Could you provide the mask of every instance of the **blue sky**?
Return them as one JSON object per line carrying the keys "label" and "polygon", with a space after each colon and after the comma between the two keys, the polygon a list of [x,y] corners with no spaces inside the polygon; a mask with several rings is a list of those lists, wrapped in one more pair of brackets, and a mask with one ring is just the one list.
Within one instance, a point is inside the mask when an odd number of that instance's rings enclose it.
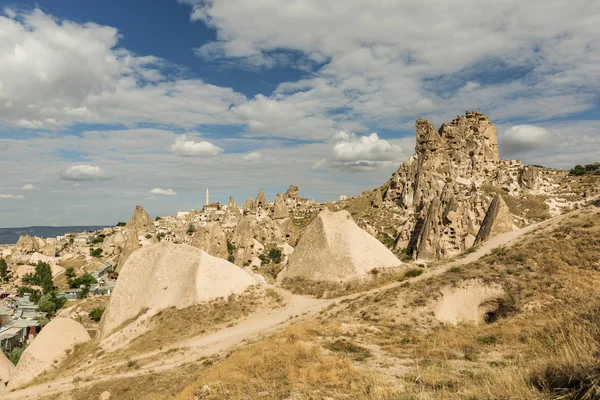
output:
{"label": "blue sky", "polygon": [[414,120],[424,116],[438,126],[469,109],[482,109],[497,126],[502,157],[560,168],[600,160],[600,67],[600,3],[578,0],[569,3],[534,1],[425,0],[420,2],[361,0],[265,0],[257,3],[245,0],[101,0],[45,0],[34,2],[0,1],[0,161],[3,177],[0,181],[0,226],[106,224],[126,219],[137,203],[154,215],[174,214],[178,209],[200,208],[208,185],[214,200],[226,202],[231,194],[240,203],[263,187],[270,199],[291,184],[300,185],[301,195],[325,202],[381,185],[414,151]]}

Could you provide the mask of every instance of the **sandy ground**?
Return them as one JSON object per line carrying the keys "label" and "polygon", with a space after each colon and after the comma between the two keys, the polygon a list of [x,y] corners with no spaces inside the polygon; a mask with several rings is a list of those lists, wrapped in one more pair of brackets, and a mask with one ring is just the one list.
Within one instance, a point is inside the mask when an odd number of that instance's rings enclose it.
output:
{"label": "sandy ground", "polygon": [[[187,347],[184,355],[176,353],[170,359],[167,355],[159,361],[145,364],[139,369],[123,374],[118,374],[119,378],[138,376],[172,369],[189,362],[195,362],[201,357],[215,355],[282,328],[288,324],[297,321],[300,317],[313,315],[332,304],[369,293],[377,293],[398,286],[401,282],[396,282],[368,291],[331,300],[315,299],[291,294],[277,287],[277,292],[284,296],[285,306],[274,310],[264,310],[249,316],[238,324],[209,335],[200,336],[181,343],[174,344],[171,348]],[[452,266],[469,264],[488,254],[496,247],[510,246],[518,241],[522,236],[532,232],[557,226],[563,220],[579,213],[585,209],[579,209],[518,230],[499,235],[484,243],[473,252],[426,271],[422,275],[409,279],[412,283],[445,273]],[[18,391],[4,394],[1,399],[35,399],[40,396],[65,393],[65,398],[73,386],[73,377],[63,379],[31,387]],[[93,375],[93,380],[89,382],[80,382],[79,387],[113,379],[115,375],[95,372],[93,363],[87,366],[86,373],[78,375],[83,377]],[[140,360],[157,355],[160,351],[152,351],[140,356],[135,359]],[[600,205],[586,209],[598,213],[600,209]],[[123,362],[108,366],[108,370],[121,366]],[[162,352],[169,349],[164,347]]]}

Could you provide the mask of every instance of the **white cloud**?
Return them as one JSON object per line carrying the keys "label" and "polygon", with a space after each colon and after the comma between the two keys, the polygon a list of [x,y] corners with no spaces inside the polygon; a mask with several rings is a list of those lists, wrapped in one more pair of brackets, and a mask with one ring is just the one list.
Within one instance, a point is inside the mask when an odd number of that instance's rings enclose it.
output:
{"label": "white cloud", "polygon": [[259,160],[262,156],[263,155],[259,152],[252,152],[250,153],[249,153],[244,156],[243,157],[244,160],[249,161],[254,161]]}
{"label": "white cloud", "polygon": [[507,151],[516,153],[528,151],[545,147],[548,145],[552,135],[545,129],[541,127],[533,125],[516,125],[504,131],[500,138],[500,145]]}
{"label": "white cloud", "polygon": [[[80,23],[57,19],[37,9],[30,12],[8,13],[0,17],[0,72],[2,79],[0,87],[0,104],[4,105],[0,122],[26,129],[52,129],[77,123],[157,123],[188,127],[204,123],[217,124],[236,122],[229,108],[247,101],[245,96],[230,89],[207,84],[200,79],[183,79],[177,75],[178,68],[157,57],[136,55],[118,46],[119,32],[114,28],[93,23]],[[175,75],[166,74],[166,70],[175,70]]]}
{"label": "white cloud", "polygon": [[97,166],[85,165],[79,165],[77,166],[71,166],[64,169],[60,172],[60,178],[64,180],[73,181],[102,181],[109,180],[115,178],[113,176]]}
{"label": "white cloud", "polygon": [[22,195],[4,194],[0,194],[0,199],[23,199],[26,198]]}
{"label": "white cloud", "polygon": [[155,189],[150,190],[150,193],[158,195],[169,196],[176,196],[177,194],[176,192],[169,188],[170,189],[153,188]]}
{"label": "white cloud", "polygon": [[[399,145],[390,143],[389,141],[379,138],[378,133],[372,133],[367,136],[358,136],[352,132],[344,131],[339,131],[333,138],[333,146],[330,158],[324,158],[313,164],[313,169],[341,169],[364,170],[368,171],[396,166],[409,155],[408,150]],[[403,140],[408,142],[408,138]]]}
{"label": "white cloud", "polygon": [[[307,78],[298,82],[282,82],[271,97],[260,97],[233,108],[235,114],[248,124],[251,133],[299,138],[326,138],[349,121],[359,121],[372,130],[376,128],[399,129],[424,114],[437,122],[447,121],[467,109],[480,108],[494,119],[544,120],[588,110],[596,106],[600,84],[600,3],[576,0],[567,8],[543,0],[488,2],[484,4],[477,0],[404,2],[392,1],[305,0],[301,2],[229,0],[216,1],[180,0],[193,6],[192,19],[204,22],[217,31],[217,40],[204,46],[199,53],[230,60],[247,60],[249,64],[279,65],[268,61],[279,55],[294,54],[288,58],[289,66],[298,67],[310,59],[323,65]],[[433,27],[420,21],[445,21]]]}
{"label": "white cloud", "polygon": [[30,191],[35,189],[34,185],[30,184],[25,184],[22,188],[23,191]]}
{"label": "white cloud", "polygon": [[174,144],[170,147],[173,154],[184,157],[206,156],[215,156],[223,152],[223,149],[210,143],[206,141],[197,142],[193,140],[186,140],[186,135],[182,135],[177,137]]}

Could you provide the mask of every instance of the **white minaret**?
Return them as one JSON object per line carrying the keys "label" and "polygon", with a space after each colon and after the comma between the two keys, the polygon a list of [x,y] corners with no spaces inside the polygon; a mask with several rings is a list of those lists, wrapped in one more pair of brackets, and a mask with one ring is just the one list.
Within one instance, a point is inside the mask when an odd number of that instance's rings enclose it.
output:
{"label": "white minaret", "polygon": [[207,186],[206,191],[206,204],[208,207],[209,203],[209,190]]}

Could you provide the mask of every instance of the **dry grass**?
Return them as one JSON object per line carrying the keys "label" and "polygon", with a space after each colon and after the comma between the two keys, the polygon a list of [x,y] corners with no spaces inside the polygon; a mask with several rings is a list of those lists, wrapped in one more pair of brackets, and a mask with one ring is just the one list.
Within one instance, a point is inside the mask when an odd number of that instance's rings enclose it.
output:
{"label": "dry grass", "polygon": [[86,262],[86,257],[82,255],[79,256],[68,260],[59,261],[59,265],[65,268],[69,268],[71,267],[77,270],[81,268],[86,265],[87,261]]}
{"label": "dry grass", "polygon": [[77,386],[72,390],[71,395],[73,400],[83,400],[98,399],[105,390],[111,392],[111,399],[126,400],[162,400],[170,398],[176,395],[197,378],[198,368],[194,366],[186,366],[179,369],[166,372],[154,373],[139,376],[122,378],[116,377],[112,379],[87,385],[78,388]]}
{"label": "dry grass", "polygon": [[391,282],[405,279],[405,268],[386,268],[388,269],[373,270],[367,278],[354,280],[344,283],[339,283],[324,281],[314,281],[300,277],[286,278],[282,282],[281,286],[293,293],[317,297],[318,298],[335,298],[376,288]]}
{"label": "dry grass", "polygon": [[150,349],[161,349],[165,346],[180,342],[190,338],[216,331],[232,324],[236,324],[244,317],[262,307],[273,307],[281,305],[282,299],[277,293],[266,293],[262,289],[254,288],[241,295],[232,295],[225,299],[219,299],[209,302],[199,304],[183,309],[170,308],[162,311],[151,317],[148,322],[150,330],[145,334],[135,339],[118,355],[118,359],[125,359],[146,352]]}
{"label": "dry grass", "polygon": [[481,189],[488,193],[499,193],[510,209],[511,213],[518,216],[534,222],[539,222],[551,218],[548,204],[546,204],[547,196],[526,194],[519,196],[511,196],[505,191],[500,188],[490,185],[484,185]]}
{"label": "dry grass", "polygon": [[203,372],[195,383],[182,392],[176,399],[180,400],[197,399],[249,399],[254,398],[278,400],[288,398],[311,399],[322,399],[326,397],[361,399],[393,399],[391,390],[380,382],[371,374],[360,370],[353,366],[349,358],[341,354],[327,355],[314,342],[316,334],[310,324],[293,326],[278,334],[233,352],[227,359]]}

